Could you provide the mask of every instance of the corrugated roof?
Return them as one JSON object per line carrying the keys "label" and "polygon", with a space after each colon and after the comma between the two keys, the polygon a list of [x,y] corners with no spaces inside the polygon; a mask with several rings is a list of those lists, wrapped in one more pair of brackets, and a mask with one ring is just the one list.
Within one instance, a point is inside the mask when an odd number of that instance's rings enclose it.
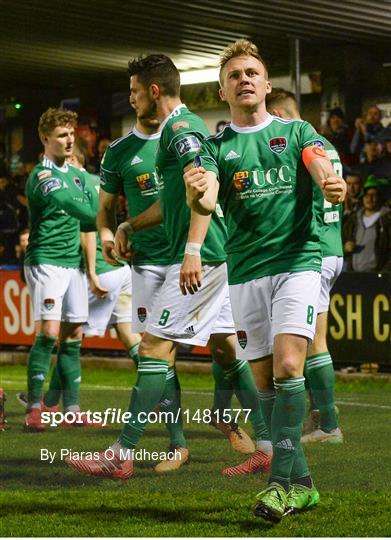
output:
{"label": "corrugated roof", "polygon": [[378,47],[384,51],[390,45],[391,27],[391,1],[322,1],[318,0],[306,1],[275,0],[267,1],[240,0],[190,1],[177,2],[172,0],[150,1],[93,0],[94,2],[78,0],[0,0],[0,11],[3,24],[0,34],[0,57],[1,89],[27,83],[36,84],[45,81],[47,85],[60,86],[82,80],[89,81],[94,78],[114,78],[123,74],[129,58],[143,53],[160,52],[170,55],[180,69],[200,68],[215,65],[218,53],[229,43],[240,37],[250,38],[258,44],[264,57],[278,70],[285,70],[289,64],[288,40],[291,35],[303,39],[302,56],[304,65],[310,65],[314,52],[325,46],[347,43]]}

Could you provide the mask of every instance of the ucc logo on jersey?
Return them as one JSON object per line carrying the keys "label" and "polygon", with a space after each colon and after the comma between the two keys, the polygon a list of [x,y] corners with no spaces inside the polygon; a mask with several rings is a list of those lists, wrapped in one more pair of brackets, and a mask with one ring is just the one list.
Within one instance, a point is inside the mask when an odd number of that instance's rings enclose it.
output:
{"label": "ucc logo on jersey", "polygon": [[153,187],[153,183],[149,173],[145,173],[136,177],[136,179],[141,190],[144,191],[152,188]]}
{"label": "ucc logo on jersey", "polygon": [[143,323],[146,319],[147,315],[147,311],[145,307],[140,307],[137,309],[137,313],[139,321]]}
{"label": "ucc logo on jersey", "polygon": [[269,140],[269,148],[275,153],[279,155],[283,153],[286,150],[287,146],[287,139],[284,137],[277,137]]}
{"label": "ucc logo on jersey", "polygon": [[240,345],[242,349],[246,349],[245,348],[247,344],[247,335],[245,331],[241,330],[240,330],[238,331],[237,332],[237,338]]}
{"label": "ucc logo on jersey", "polygon": [[80,178],[76,177],[72,179],[74,180],[73,181],[78,188],[79,189],[82,191],[83,190],[83,186]]}
{"label": "ucc logo on jersey", "polygon": [[244,191],[250,188],[251,184],[251,180],[249,176],[249,171],[239,171],[234,174],[233,180],[235,188],[238,191]]}

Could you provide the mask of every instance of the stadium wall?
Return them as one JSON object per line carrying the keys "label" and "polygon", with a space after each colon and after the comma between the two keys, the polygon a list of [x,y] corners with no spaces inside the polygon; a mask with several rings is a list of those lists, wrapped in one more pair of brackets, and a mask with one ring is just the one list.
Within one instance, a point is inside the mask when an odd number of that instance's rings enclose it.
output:
{"label": "stadium wall", "polygon": [[[389,291],[391,290],[391,274],[361,273],[343,273],[338,280],[332,292],[328,328],[328,342],[335,364],[340,367],[349,366],[358,366],[365,363],[378,364],[381,370],[391,371],[391,303]],[[0,345],[16,346],[33,344],[34,323],[29,294],[27,286],[21,279],[18,271],[8,271],[0,270]],[[123,346],[112,331],[108,331],[103,338],[84,338],[83,348],[102,350],[123,350]],[[201,347],[195,347],[186,352],[192,356],[208,354],[208,349]]]}

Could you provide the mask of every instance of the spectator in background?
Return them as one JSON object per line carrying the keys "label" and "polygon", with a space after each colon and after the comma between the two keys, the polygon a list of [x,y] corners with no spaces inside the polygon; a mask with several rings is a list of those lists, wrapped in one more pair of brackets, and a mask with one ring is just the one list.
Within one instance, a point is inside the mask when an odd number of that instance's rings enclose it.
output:
{"label": "spectator in background", "polygon": [[368,271],[391,271],[391,212],[383,204],[382,182],[373,177],[368,179],[364,186],[362,197],[363,207],[349,216],[343,227],[343,238],[345,257],[348,270],[367,272]]}
{"label": "spectator in background", "polygon": [[350,145],[352,137],[352,133],[345,121],[345,116],[341,108],[338,107],[330,110],[327,125],[322,133],[331,143],[336,149],[339,155],[340,161],[348,171],[354,162],[354,157],[351,153],[350,149]]}
{"label": "spectator in background", "polygon": [[17,208],[18,206],[18,195],[17,190],[13,185],[7,170],[3,168],[0,171],[0,232],[3,236],[4,250],[4,256],[6,259],[7,264],[14,264],[16,260],[14,248],[16,243],[19,225]]}
{"label": "spectator in background", "polygon": [[94,155],[88,162],[85,168],[90,172],[94,174],[99,174],[101,161],[107,148],[111,142],[109,138],[103,137],[98,141]]}
{"label": "spectator in background", "polygon": [[391,161],[382,159],[382,146],[379,140],[372,135],[367,134],[365,138],[364,153],[364,161],[357,166],[362,180],[364,183],[371,174],[378,178],[387,178],[391,180]]}
{"label": "spectator in background", "polygon": [[27,227],[19,232],[19,243],[15,247],[15,253],[18,265],[20,266],[20,276],[22,281],[26,283],[24,271],[24,259],[28,243],[30,231]]}
{"label": "spectator in background", "polygon": [[362,200],[360,196],[362,190],[363,184],[360,175],[359,171],[353,170],[346,175],[345,179],[347,186],[347,192],[346,197],[344,203],[344,217],[348,216],[353,212],[358,210],[361,206]]}
{"label": "spectator in background", "polygon": [[387,133],[387,129],[382,126],[381,119],[381,110],[375,105],[367,109],[364,120],[362,117],[356,119],[355,124],[356,129],[352,139],[350,149],[352,154],[356,155],[357,158],[362,158],[361,152],[362,152],[365,141],[365,137],[369,135],[375,138],[380,144],[384,144],[384,139]]}

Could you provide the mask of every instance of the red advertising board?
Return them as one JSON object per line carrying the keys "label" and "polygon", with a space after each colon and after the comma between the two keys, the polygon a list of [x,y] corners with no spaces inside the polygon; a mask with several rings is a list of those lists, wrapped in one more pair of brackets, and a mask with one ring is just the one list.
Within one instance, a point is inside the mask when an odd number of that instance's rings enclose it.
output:
{"label": "red advertising board", "polygon": [[[15,345],[29,345],[33,343],[34,337],[34,320],[28,287],[21,279],[18,271],[8,271],[0,270],[0,344]],[[102,337],[84,338],[82,346],[85,348],[110,350],[123,350],[124,348],[122,344],[116,336],[115,331],[112,329]],[[191,354],[208,354],[208,349],[201,347],[194,347]]]}

